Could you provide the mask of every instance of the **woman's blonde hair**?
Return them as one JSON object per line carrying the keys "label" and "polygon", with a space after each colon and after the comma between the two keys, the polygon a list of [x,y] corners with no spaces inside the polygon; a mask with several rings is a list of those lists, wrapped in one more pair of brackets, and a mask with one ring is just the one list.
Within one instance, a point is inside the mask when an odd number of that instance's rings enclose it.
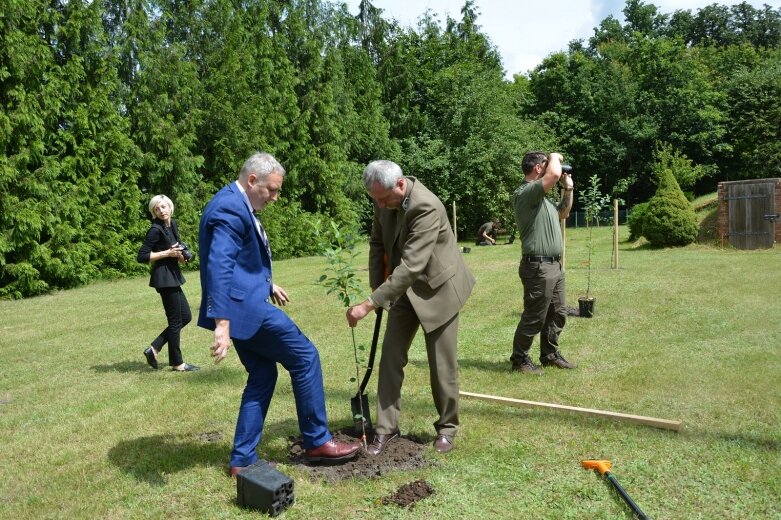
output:
{"label": "woman's blonde hair", "polygon": [[149,203],[148,209],[153,218],[157,218],[154,212],[154,208],[160,203],[163,202],[168,204],[170,208],[170,215],[172,218],[174,211],[174,205],[171,199],[164,195],[160,194],[152,197]]}

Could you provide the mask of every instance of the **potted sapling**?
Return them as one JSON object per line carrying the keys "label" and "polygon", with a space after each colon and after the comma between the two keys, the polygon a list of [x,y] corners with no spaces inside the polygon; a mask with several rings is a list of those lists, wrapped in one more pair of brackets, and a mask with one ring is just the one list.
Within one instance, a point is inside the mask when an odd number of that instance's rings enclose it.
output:
{"label": "potted sapling", "polygon": [[593,229],[595,225],[598,225],[600,212],[609,205],[610,200],[610,196],[602,194],[600,190],[600,180],[596,175],[592,175],[589,180],[589,186],[581,195],[584,210],[587,229],[588,230],[587,245],[588,258],[586,263],[587,267],[587,288],[585,296],[581,296],[578,300],[580,316],[590,318],[594,316],[595,298],[590,295],[592,267],[592,260],[594,247],[593,238]]}

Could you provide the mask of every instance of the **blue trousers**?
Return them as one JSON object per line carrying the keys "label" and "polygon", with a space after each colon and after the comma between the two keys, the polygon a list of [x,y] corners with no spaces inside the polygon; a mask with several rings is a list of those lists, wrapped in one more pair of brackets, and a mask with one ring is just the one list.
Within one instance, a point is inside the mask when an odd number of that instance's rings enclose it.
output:
{"label": "blue trousers", "polygon": [[290,374],[295,400],[299,426],[305,449],[315,448],[331,440],[332,436],[328,427],[321,367],[318,350],[283,311],[269,304],[271,308],[259,331],[249,340],[233,340],[237,354],[249,375],[242,397],[234,438],[234,444],[229,465],[243,467],[259,461],[256,449],[261,439],[263,427],[277,380],[277,363],[283,366]]}

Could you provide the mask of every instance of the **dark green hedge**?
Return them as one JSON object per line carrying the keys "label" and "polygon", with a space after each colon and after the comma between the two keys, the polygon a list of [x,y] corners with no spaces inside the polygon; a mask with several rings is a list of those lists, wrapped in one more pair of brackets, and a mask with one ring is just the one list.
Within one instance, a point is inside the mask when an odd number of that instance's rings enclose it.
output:
{"label": "dark green hedge", "polygon": [[642,226],[643,235],[648,239],[652,246],[657,247],[683,246],[694,242],[697,237],[698,229],[696,215],[691,205],[680,188],[672,173],[669,169],[663,169],[660,175],[658,188],[654,196],[649,200]]}

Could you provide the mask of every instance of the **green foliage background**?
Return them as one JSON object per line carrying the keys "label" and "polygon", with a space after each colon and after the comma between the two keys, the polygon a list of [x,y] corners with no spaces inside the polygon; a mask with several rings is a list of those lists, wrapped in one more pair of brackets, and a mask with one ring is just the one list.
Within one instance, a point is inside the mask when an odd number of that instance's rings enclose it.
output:
{"label": "green foliage background", "polygon": [[635,241],[644,236],[643,227],[647,213],[649,201],[637,204],[633,207],[632,211],[628,217],[627,222],[629,233],[628,241]]}
{"label": "green foliage background", "polygon": [[242,161],[256,149],[273,153],[288,169],[282,202],[264,221],[273,230],[277,259],[316,253],[312,229],[323,221],[366,230],[371,209],[360,181],[361,168],[371,159],[390,158],[428,185],[448,205],[457,204],[459,236],[469,236],[489,217],[511,223],[508,199],[520,179],[519,156],[528,149],[560,150],[576,169],[576,181],[597,175],[608,192],[622,181],[631,184],[625,200],[630,205],[648,200],[656,188],[651,174],[660,149],[691,175],[677,180],[693,195],[713,191],[716,181],[781,176],[781,8],[709,5],[695,12],[662,13],[652,4],[626,0],[623,23],[611,16],[599,23],[589,41],[571,41],[565,50],[549,55],[533,72],[507,79],[497,50],[480,28],[479,2],[465,0],[458,19],[426,13],[414,28],[401,27],[366,0],[355,17],[344,4],[319,0],[187,0],[4,0],[0,10],[0,298],[18,298],[81,285],[95,279],[121,277],[145,271],[133,260],[148,224],[147,200],[161,192],[173,198],[183,240],[193,245],[201,209],[215,191],[235,178]]}

